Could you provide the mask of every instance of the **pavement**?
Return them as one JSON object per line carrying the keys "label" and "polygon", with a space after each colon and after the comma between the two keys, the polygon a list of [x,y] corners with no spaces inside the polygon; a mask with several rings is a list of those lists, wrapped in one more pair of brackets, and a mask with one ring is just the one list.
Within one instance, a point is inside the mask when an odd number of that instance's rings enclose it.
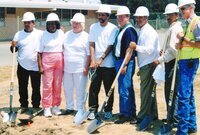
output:
{"label": "pavement", "polygon": [[[12,64],[12,53],[10,51],[10,43],[12,42],[0,42],[0,67],[7,66],[11,66]],[[17,65],[17,62],[16,63]]]}

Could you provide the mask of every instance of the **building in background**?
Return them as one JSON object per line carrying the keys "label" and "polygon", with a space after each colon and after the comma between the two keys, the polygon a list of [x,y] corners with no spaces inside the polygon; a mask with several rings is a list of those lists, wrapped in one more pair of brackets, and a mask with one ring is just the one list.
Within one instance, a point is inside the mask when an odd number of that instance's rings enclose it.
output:
{"label": "building in background", "polygon": [[[16,32],[20,29],[23,28],[23,23],[22,25],[21,19],[24,13],[28,11],[34,12],[36,19],[36,27],[40,29],[45,29],[45,26],[46,22],[45,22],[47,15],[51,12],[55,12],[59,17],[61,21],[62,26],[64,27],[66,31],[70,29],[70,20],[75,13],[79,12],[83,13],[86,17],[86,31],[88,31],[90,24],[96,22],[96,12],[101,4],[101,0],[0,0],[0,41],[11,40]],[[119,7],[119,6],[114,5],[110,5],[111,8],[114,13]]]}

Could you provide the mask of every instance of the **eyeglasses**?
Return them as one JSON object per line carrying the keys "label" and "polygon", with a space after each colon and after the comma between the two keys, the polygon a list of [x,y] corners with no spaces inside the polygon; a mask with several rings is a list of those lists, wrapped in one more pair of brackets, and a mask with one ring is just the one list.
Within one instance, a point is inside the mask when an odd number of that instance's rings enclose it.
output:
{"label": "eyeglasses", "polygon": [[182,11],[186,10],[187,9],[191,6],[189,5],[185,5],[187,6],[183,6],[183,7],[179,9]]}

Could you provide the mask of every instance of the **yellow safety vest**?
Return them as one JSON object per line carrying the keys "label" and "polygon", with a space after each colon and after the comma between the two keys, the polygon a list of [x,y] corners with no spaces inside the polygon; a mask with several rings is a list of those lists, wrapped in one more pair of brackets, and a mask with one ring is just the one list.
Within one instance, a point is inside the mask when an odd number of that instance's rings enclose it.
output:
{"label": "yellow safety vest", "polygon": [[[191,46],[187,44],[183,41],[183,43],[181,43],[185,46],[181,49],[180,50],[179,55],[179,59],[191,59],[200,58],[200,49],[195,47],[191,47]],[[191,21],[187,28],[185,27],[183,27],[184,33],[185,33],[185,37],[191,40],[191,41],[195,41],[195,37],[193,33],[193,31],[197,23],[199,22],[200,18],[200,17],[196,16],[198,17],[194,17]]]}

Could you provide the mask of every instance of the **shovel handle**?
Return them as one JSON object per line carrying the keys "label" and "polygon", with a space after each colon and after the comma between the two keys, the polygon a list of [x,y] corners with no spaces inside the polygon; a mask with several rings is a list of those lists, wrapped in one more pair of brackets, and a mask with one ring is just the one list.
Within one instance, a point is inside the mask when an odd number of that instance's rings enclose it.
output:
{"label": "shovel handle", "polygon": [[120,74],[121,74],[121,70],[122,70],[129,55],[130,54],[131,54],[133,49],[130,47],[127,49],[127,53],[122,63],[116,76],[108,93],[105,99],[103,104],[99,113],[103,112],[103,108],[104,108],[106,104],[114,90],[114,88]]}

